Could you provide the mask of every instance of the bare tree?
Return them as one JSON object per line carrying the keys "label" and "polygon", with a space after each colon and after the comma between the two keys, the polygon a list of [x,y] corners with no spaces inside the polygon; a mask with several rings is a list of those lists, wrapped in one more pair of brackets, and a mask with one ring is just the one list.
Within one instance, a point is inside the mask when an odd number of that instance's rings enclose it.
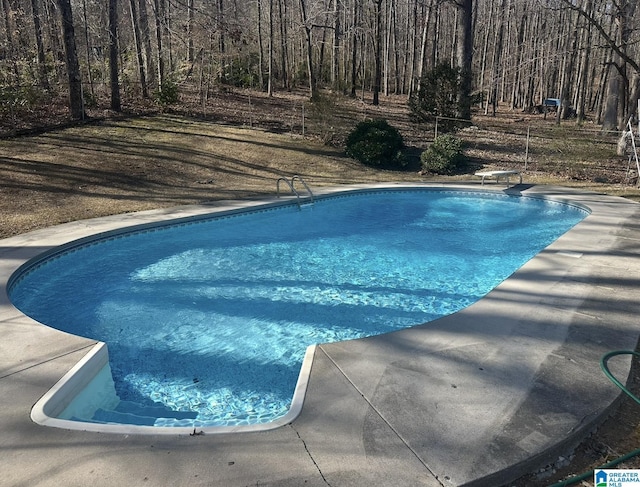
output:
{"label": "bare tree", "polygon": [[257,18],[258,44],[258,82],[261,90],[263,89],[264,83],[263,58],[264,60],[263,47],[262,22],[262,0],[256,0],[258,13]]}
{"label": "bare tree", "polygon": [[149,98],[148,90],[146,78],[146,73],[144,64],[143,47],[142,48],[141,30],[139,26],[139,16],[137,10],[136,0],[130,0],[130,9],[136,56],[138,67],[138,71],[140,78],[141,89],[143,98]]}
{"label": "bare tree", "polygon": [[157,62],[157,81],[159,89],[164,85],[165,79],[165,65],[163,51],[163,47],[164,29],[163,25],[164,19],[164,0],[154,0],[154,5],[155,28],[156,34]]}
{"label": "bare tree", "polygon": [[109,0],[109,53],[111,96],[111,109],[115,111],[121,111],[121,102],[119,84],[118,57],[118,42],[117,27],[118,19],[117,14],[118,4],[117,0]]}
{"label": "bare tree", "polygon": [[374,64],[373,105],[379,105],[379,95],[381,87],[382,75],[382,62],[381,58],[382,54],[382,0],[374,0]]}
{"label": "bare tree", "polygon": [[341,11],[340,7],[341,3],[340,0],[333,0],[333,44],[331,66],[331,84],[334,89],[338,89],[339,79],[339,64],[342,32],[341,19]]}
{"label": "bare tree", "polygon": [[63,28],[63,37],[66,55],[66,64],[68,77],[69,95],[69,103],[71,115],[73,119],[83,119],[85,115],[82,92],[82,82],[77,53],[74,24],[70,0],[58,0]]}
{"label": "bare tree", "polygon": [[269,32],[268,55],[268,84],[267,91],[269,96],[273,96],[274,58],[274,29],[273,6],[273,0],[269,0],[269,11],[268,15],[269,23]]}
{"label": "bare tree", "polygon": [[472,32],[473,5],[472,0],[456,0],[456,5],[458,9],[457,24],[457,33],[458,37],[456,57],[457,63],[460,70],[460,81],[458,95],[458,110],[457,117],[465,119],[471,119],[471,113],[472,70],[473,50],[473,30]]}
{"label": "bare tree", "polygon": [[317,81],[313,63],[312,34],[312,26],[308,18],[305,0],[299,0],[302,25],[305,36],[305,46],[306,58],[309,82],[310,96],[311,100],[317,98]]}
{"label": "bare tree", "polygon": [[15,36],[17,29],[15,22],[16,11],[8,0],[2,0],[2,4],[4,12],[5,28],[6,32],[7,44],[6,48],[7,52],[7,57],[9,58],[13,72],[14,78],[14,82],[17,86],[20,82],[20,73],[18,67],[18,61],[17,43]]}
{"label": "bare tree", "polygon": [[496,38],[494,42],[493,58],[492,63],[492,73],[490,83],[490,89],[485,110],[485,114],[488,113],[489,104],[492,108],[492,115],[495,116],[497,107],[498,97],[498,80],[503,49],[504,27],[504,14],[506,10],[506,4],[507,0],[502,0],[498,11],[500,19],[498,29],[496,33]]}
{"label": "bare tree", "polygon": [[352,23],[351,69],[351,96],[356,97],[357,81],[357,70],[358,48],[358,40],[357,29],[360,12],[359,5],[361,0],[353,0]]}
{"label": "bare tree", "polygon": [[288,12],[286,0],[278,0],[278,9],[280,21],[280,37],[281,41],[280,46],[281,74],[282,80],[282,85],[285,89],[289,88],[289,65],[288,58],[289,54],[288,49],[288,37],[287,20]]}
{"label": "bare tree", "polygon": [[154,84],[156,78],[154,68],[153,55],[149,22],[146,0],[129,0],[132,1],[138,1],[137,16],[139,31],[139,39],[144,54],[143,58],[144,62],[145,80],[152,85]]}
{"label": "bare tree", "polygon": [[39,82],[41,87],[47,90],[50,88],[47,73],[46,58],[40,16],[40,12],[38,0],[31,0],[32,13],[34,28],[34,32],[36,43],[38,66]]}
{"label": "bare tree", "polygon": [[419,60],[418,64],[417,73],[417,78],[418,82],[417,89],[418,91],[420,87],[420,80],[421,80],[425,70],[426,56],[428,36],[431,18],[431,14],[434,6],[434,0],[429,0],[429,3],[427,7],[427,15],[423,16],[423,20],[421,40]]}

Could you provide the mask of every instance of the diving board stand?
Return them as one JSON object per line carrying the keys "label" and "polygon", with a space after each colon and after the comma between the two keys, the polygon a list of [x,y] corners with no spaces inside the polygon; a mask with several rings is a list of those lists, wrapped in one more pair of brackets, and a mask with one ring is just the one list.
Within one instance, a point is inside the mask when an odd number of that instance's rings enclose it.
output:
{"label": "diving board stand", "polygon": [[483,186],[486,178],[495,178],[497,184],[501,179],[506,179],[507,189],[510,185],[509,177],[518,175],[519,179],[519,184],[522,184],[522,175],[520,171],[516,170],[495,170],[493,171],[484,171],[476,172],[474,176],[479,176],[482,178],[481,183]]}

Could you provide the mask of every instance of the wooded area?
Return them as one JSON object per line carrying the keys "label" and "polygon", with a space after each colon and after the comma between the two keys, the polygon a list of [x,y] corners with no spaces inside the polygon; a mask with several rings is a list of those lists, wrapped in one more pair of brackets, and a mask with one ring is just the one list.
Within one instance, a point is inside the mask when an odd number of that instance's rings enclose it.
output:
{"label": "wooded area", "polygon": [[71,117],[82,118],[85,108],[108,96],[111,110],[121,110],[121,100],[153,98],[170,101],[178,88],[187,84],[196,91],[203,104],[220,86],[228,85],[265,90],[269,93],[304,86],[312,99],[321,87],[378,103],[380,95],[414,93],[424,73],[444,62],[460,70],[459,115],[468,119],[472,106],[491,115],[498,105],[520,111],[539,110],[547,97],[562,100],[557,119],[575,117],[580,124],[589,116],[606,129],[623,129],[630,117],[635,115],[640,94],[640,57],[636,0],[125,0],[1,0],[0,59],[0,102],[4,111],[45,100],[48,93],[68,94]]}

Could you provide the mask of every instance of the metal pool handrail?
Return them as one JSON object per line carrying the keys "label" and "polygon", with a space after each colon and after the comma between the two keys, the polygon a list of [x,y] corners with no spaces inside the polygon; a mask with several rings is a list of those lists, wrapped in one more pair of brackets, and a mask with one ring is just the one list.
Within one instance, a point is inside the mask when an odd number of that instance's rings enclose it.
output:
{"label": "metal pool handrail", "polygon": [[294,188],[294,183],[296,179],[300,181],[303,185],[309,194],[310,200],[312,204],[314,202],[314,198],[313,193],[310,188],[300,175],[295,175],[289,180],[284,177],[278,178],[276,186],[277,186],[277,197],[280,198],[280,182],[284,181],[290,189],[292,193],[296,196],[298,206],[301,207],[301,197],[298,191]]}

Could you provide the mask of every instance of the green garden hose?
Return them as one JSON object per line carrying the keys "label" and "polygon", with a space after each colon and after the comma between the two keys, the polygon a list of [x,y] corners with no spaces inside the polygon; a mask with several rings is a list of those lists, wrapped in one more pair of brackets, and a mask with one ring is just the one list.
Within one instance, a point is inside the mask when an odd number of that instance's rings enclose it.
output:
{"label": "green garden hose", "polygon": [[[640,358],[640,352],[619,350],[606,353],[600,360],[600,365],[606,377],[637,403],[640,404],[640,399],[628,390],[610,371],[607,364],[609,359],[618,355],[634,355]],[[548,487],[563,487],[568,486],[589,478],[593,478],[594,470],[589,471],[551,485]],[[597,468],[600,469],[606,469],[619,464],[636,456],[640,455],[640,449],[636,449],[618,458]]]}

